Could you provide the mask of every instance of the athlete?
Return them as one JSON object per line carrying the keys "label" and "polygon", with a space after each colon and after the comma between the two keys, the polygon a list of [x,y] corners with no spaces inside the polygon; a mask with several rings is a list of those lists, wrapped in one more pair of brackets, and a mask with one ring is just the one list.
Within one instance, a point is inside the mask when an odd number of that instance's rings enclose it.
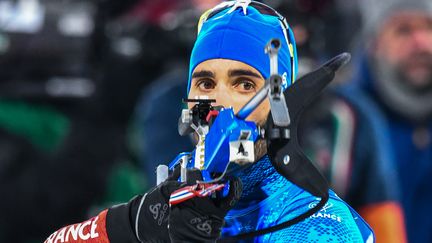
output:
{"label": "athlete", "polygon": [[[194,198],[179,204],[169,206],[169,199],[172,192],[199,179],[201,175],[196,171],[190,171],[187,184],[178,182],[179,172],[177,168],[167,180],[143,196],[139,195],[127,203],[115,206],[103,211],[97,216],[85,222],[61,228],[50,236],[46,242],[196,242],[213,242],[242,233],[247,233],[277,225],[303,214],[318,204],[321,200],[301,188],[277,172],[271,161],[278,149],[260,140],[256,143],[256,162],[238,172],[230,180],[228,196],[215,198]],[[278,63],[279,71],[286,86],[291,85],[295,79],[297,64],[296,50],[292,32],[282,17],[270,7],[256,2],[239,1],[237,2],[225,2],[206,12],[200,20],[198,36],[191,54],[188,91],[188,97],[205,96],[216,100],[216,105],[231,107],[237,112],[264,85],[270,73],[269,57],[264,53],[264,47],[273,37],[281,40]],[[363,219],[332,191],[329,190],[330,199],[319,211],[290,227],[246,240],[257,242],[312,242],[320,241],[343,242],[374,242],[373,232]],[[269,120],[270,104],[265,100],[247,119],[263,127]]]}

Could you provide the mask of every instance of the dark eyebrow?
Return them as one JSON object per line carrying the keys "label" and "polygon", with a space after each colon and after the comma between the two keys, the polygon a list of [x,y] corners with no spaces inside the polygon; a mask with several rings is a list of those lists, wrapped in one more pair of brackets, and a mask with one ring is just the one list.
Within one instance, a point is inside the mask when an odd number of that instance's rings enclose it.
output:
{"label": "dark eyebrow", "polygon": [[234,69],[229,71],[229,75],[230,77],[235,76],[252,76],[258,78],[263,78],[257,73],[249,70],[243,69]]}
{"label": "dark eyebrow", "polygon": [[215,78],[215,76],[213,72],[206,70],[202,70],[200,71],[194,72],[192,76],[192,78],[202,78],[204,77]]}

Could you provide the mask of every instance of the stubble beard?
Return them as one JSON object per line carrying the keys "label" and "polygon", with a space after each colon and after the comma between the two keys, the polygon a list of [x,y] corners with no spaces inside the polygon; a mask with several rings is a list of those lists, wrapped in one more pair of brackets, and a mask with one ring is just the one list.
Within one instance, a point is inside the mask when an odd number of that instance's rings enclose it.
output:
{"label": "stubble beard", "polygon": [[[413,55],[405,61],[394,67],[393,66],[393,71],[397,73],[401,80],[405,82],[407,87],[417,92],[421,93],[428,90],[432,88],[432,53],[420,52]],[[421,68],[417,67],[412,67],[412,65],[421,65]]]}
{"label": "stubble beard", "polygon": [[[372,69],[375,77],[375,81],[374,85],[382,103],[384,103],[389,109],[394,111],[404,117],[415,122],[423,122],[429,120],[432,115],[432,80],[426,81],[428,80],[416,80],[424,85],[415,87],[412,83],[409,76],[404,68],[402,68],[403,64],[398,65],[392,64],[376,56],[372,61]],[[428,79],[432,79],[431,75],[429,75]]]}

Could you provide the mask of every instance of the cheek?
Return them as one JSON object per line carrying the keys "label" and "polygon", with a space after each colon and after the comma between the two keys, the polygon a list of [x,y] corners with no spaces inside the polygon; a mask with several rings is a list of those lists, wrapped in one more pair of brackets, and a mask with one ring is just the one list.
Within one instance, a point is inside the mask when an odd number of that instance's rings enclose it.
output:
{"label": "cheek", "polygon": [[[254,94],[246,95],[239,94],[238,92],[233,91],[231,92],[220,92],[216,98],[216,103],[225,107],[231,107],[234,109],[234,113],[238,113],[241,108],[252,98]],[[270,102],[266,99],[248,116],[246,120],[253,121],[260,124],[265,121],[270,110]]]}
{"label": "cheek", "polygon": [[217,102],[212,105],[216,106],[231,107],[233,108],[235,113],[237,113],[244,105],[248,101],[249,101],[250,97],[243,95],[240,94],[229,88],[221,88],[217,90],[216,90],[210,94],[209,93],[209,98],[215,99],[216,101]]}
{"label": "cheek", "polygon": [[233,107],[235,113],[239,112],[240,109],[248,102],[250,98],[239,95],[233,94],[233,95],[224,101],[221,100],[221,103],[225,103],[226,105],[223,106],[228,107],[230,106]]}
{"label": "cheek", "polygon": [[405,60],[408,55],[409,57],[410,48],[406,43],[406,42],[405,38],[398,36],[387,34],[388,35],[384,35],[379,45],[378,46],[378,58],[382,58],[391,64],[396,65]]}
{"label": "cheek", "polygon": [[267,98],[266,100],[261,103],[258,107],[246,120],[253,121],[259,125],[264,125],[265,122],[270,111],[270,104]]}
{"label": "cheek", "polygon": [[401,63],[399,62],[403,60],[408,56],[409,56],[410,51],[410,47],[406,46],[403,41],[398,40],[400,41],[389,41],[388,46],[389,44],[388,50],[388,54],[393,62],[394,64]]}

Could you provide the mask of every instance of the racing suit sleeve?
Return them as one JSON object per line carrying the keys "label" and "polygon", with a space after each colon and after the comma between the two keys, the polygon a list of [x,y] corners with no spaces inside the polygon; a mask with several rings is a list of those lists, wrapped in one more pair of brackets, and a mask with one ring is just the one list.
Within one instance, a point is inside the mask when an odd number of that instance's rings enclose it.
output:
{"label": "racing suit sleeve", "polygon": [[47,243],[70,242],[109,243],[107,242],[115,243],[119,242],[124,243],[140,242],[169,241],[168,226],[169,207],[168,203],[171,194],[182,186],[182,183],[178,182],[176,178],[180,177],[180,167],[177,167],[167,179],[162,183],[150,189],[146,194],[136,196],[126,203],[117,205],[101,212],[99,215],[84,222],[64,227],[51,234],[45,242]]}
{"label": "racing suit sleeve", "polygon": [[45,242],[47,243],[70,242],[80,242],[115,243],[119,242],[123,243],[136,242],[154,242],[169,241],[168,227],[169,207],[168,203],[171,193],[180,188],[183,185],[175,179],[180,176],[180,167],[177,167],[169,177],[162,183],[151,189],[144,195],[139,195],[131,199],[128,203],[120,204],[103,211],[95,217],[81,223],[76,224],[64,227],[51,234]]}
{"label": "racing suit sleeve", "polygon": [[[173,191],[184,185],[172,179],[174,176],[168,179],[142,196],[136,196],[127,203],[118,205],[103,211],[98,215],[84,222],[67,226],[60,229],[55,232],[48,237],[45,243],[57,243],[61,242],[76,243],[86,242],[91,243],[124,243],[147,242],[170,242],[170,240],[177,242],[189,241],[190,240],[200,242],[212,242],[219,238],[224,216],[233,206],[239,200],[241,193],[241,181],[237,179],[230,180],[230,191],[226,197],[213,200],[209,198],[195,198],[191,201],[185,202],[180,205],[173,205],[171,213],[169,212],[168,199]],[[188,174],[188,178],[194,182],[197,177],[193,177],[193,174]],[[168,221],[171,227],[168,232]]]}
{"label": "racing suit sleeve", "polygon": [[104,210],[98,215],[86,221],[79,223],[71,225],[66,226],[58,230],[53,233],[46,239],[44,243],[65,242],[74,242],[78,243],[85,242],[110,243],[107,233],[106,226],[106,222],[107,214],[108,210]]}
{"label": "racing suit sleeve", "polygon": [[95,217],[81,223],[76,224],[64,227],[51,234],[45,242],[47,243],[70,242],[109,243],[107,242],[115,243],[120,242],[124,243],[141,242],[146,242],[158,240],[161,241],[169,241],[168,228],[168,203],[171,193],[176,190],[182,185],[177,179],[180,175],[180,167],[177,167],[169,177],[162,183],[152,188],[145,194],[136,196],[126,203],[120,204],[103,211]]}
{"label": "racing suit sleeve", "polygon": [[114,243],[119,242],[132,243],[139,242],[135,234],[133,223],[135,220],[134,215],[142,196],[137,196],[127,203],[121,204],[105,210],[101,212],[96,216],[83,222],[63,227],[53,233],[46,239],[44,243],[57,243],[61,242],[74,243],[80,243],[84,242],[89,243]]}

